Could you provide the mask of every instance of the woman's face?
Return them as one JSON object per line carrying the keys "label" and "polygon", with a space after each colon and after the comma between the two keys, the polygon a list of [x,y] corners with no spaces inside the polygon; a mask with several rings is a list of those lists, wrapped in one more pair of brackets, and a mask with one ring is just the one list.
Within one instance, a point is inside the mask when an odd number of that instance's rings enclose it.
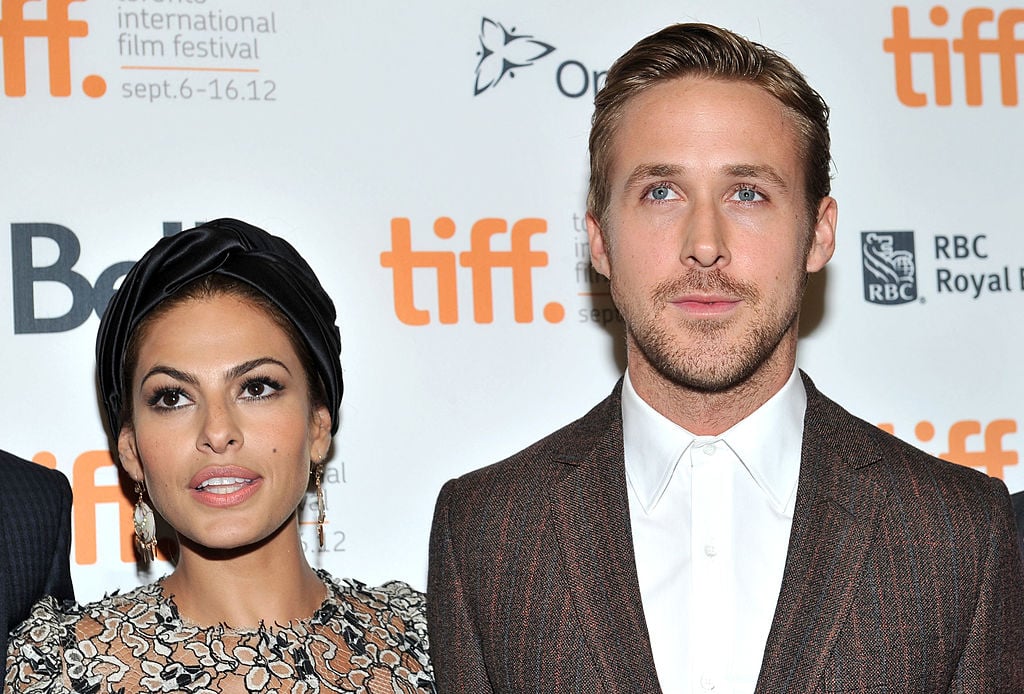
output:
{"label": "woman's face", "polygon": [[199,545],[223,550],[241,547],[264,540],[292,518],[308,484],[310,463],[326,454],[330,443],[330,415],[326,408],[312,406],[303,366],[287,335],[264,310],[228,293],[188,301],[172,308],[150,324],[140,344],[137,363],[131,377],[132,421],[122,428],[117,446],[125,469],[134,480],[144,479],[154,506],[178,533]]}

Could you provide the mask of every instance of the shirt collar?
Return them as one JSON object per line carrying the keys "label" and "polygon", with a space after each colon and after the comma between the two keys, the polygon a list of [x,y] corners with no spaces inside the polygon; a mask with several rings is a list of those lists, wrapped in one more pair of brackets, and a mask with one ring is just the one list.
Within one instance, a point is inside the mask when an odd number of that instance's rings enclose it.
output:
{"label": "shirt collar", "polygon": [[627,370],[622,389],[622,409],[624,452],[627,481],[646,512],[650,512],[659,502],[687,448],[697,440],[701,444],[723,440],[736,455],[778,513],[791,517],[794,509],[801,453],[804,415],[806,408],[806,391],[796,368],[782,388],[757,410],[719,436],[698,437],[663,416],[643,400],[634,390]]}

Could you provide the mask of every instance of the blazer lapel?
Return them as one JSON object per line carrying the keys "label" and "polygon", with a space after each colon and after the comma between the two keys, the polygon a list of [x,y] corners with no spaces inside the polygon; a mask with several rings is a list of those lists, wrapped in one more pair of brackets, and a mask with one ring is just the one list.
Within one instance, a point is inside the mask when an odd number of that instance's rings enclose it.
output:
{"label": "blazer lapel", "polygon": [[804,375],[808,399],[796,506],[781,590],[756,689],[756,694],[777,694],[815,691],[832,648],[847,616],[885,504],[871,499],[886,493],[859,471],[880,459],[875,451],[854,450],[840,423],[851,416],[819,393]]}
{"label": "blazer lapel", "polygon": [[634,557],[625,474],[621,423],[620,382],[613,393],[584,419],[585,427],[576,446],[580,456],[568,456],[558,462],[566,467],[560,480],[551,487],[549,497],[565,582],[590,648],[595,667],[605,685],[603,691],[636,694],[656,694],[660,691],[642,605]]}

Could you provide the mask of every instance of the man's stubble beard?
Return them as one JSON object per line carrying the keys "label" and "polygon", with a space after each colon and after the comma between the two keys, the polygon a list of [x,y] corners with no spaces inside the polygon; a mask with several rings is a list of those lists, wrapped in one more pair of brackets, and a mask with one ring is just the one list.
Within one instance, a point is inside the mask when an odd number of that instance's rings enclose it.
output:
{"label": "man's stubble beard", "polygon": [[[664,282],[656,288],[649,303],[639,311],[640,316],[632,316],[623,311],[627,326],[627,340],[661,377],[674,384],[697,392],[720,393],[737,388],[752,378],[773,356],[798,319],[807,273],[794,286],[790,297],[769,314],[756,287],[730,278],[718,271],[697,270],[678,280]],[[728,341],[727,337],[739,318],[701,319],[676,324],[689,335],[683,338],[665,322],[665,313],[673,311],[668,299],[691,292],[724,294],[742,299],[744,310],[753,312],[745,331]],[[616,306],[623,307],[613,281],[611,289]]]}

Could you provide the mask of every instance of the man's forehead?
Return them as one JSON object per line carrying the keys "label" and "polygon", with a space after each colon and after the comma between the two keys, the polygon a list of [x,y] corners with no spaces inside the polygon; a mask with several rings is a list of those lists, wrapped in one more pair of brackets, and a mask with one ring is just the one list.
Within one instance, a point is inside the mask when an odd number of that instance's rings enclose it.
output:
{"label": "man's forehead", "polygon": [[[784,159],[794,158],[793,165],[802,170],[802,122],[798,115],[763,87],[748,80],[740,80],[688,76],[664,80],[641,91],[625,102],[607,141],[610,167],[618,177],[632,174],[633,169],[641,165],[695,165],[699,162],[675,160],[670,154],[674,150],[720,147],[723,158],[715,164],[719,167],[770,166],[778,174],[785,174]],[[769,161],[752,153],[759,150],[773,158]],[[729,148],[735,148],[734,156],[726,156]]]}

